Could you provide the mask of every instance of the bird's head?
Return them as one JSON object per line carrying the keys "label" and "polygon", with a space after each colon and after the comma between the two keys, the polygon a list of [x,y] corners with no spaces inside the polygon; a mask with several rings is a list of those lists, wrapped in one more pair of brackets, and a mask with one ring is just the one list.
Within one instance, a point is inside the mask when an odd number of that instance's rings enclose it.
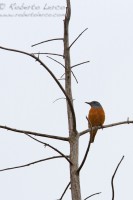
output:
{"label": "bird's head", "polygon": [[91,107],[100,108],[102,107],[100,103],[96,101],[93,101],[89,102],[84,102],[90,105]]}

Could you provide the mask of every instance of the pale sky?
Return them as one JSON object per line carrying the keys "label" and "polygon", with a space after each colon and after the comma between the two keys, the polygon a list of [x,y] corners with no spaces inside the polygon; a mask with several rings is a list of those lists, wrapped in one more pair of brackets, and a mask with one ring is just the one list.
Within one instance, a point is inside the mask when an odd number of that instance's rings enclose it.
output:
{"label": "pale sky", "polygon": [[[83,102],[87,101],[96,100],[100,102],[105,110],[106,116],[105,124],[108,124],[129,119],[133,121],[133,96],[132,92],[133,78],[133,29],[132,25],[133,13],[133,1],[115,0],[84,0],[80,1],[72,0],[72,13],[70,25],[70,44],[86,27],[88,29],[73,46],[71,50],[71,61],[72,65],[85,61],[90,60],[90,63],[78,67],[73,70],[79,82],[78,85],[73,78],[73,93],[74,103],[77,121],[77,128],[79,132],[87,129],[87,122],[85,118],[88,113],[89,107]],[[15,128],[68,137],[67,125],[66,104],[64,99],[53,103],[53,101],[64,96],[48,73],[36,62],[29,57],[11,52],[0,50],[1,63],[0,68],[0,125],[5,125]],[[91,147],[88,157],[80,175],[81,185],[82,199],[94,193],[103,192],[99,195],[91,198],[95,200],[111,200],[111,178],[118,163],[124,154],[125,157],[115,177],[115,200],[133,199],[132,187],[133,183],[133,161],[132,157],[133,147],[132,125],[123,125],[98,131],[95,142]],[[21,0],[15,2],[11,0],[8,0],[0,5],[0,46],[17,49],[29,52],[49,52],[62,54],[63,50],[62,41],[47,43],[31,48],[31,45],[52,38],[62,37],[63,33],[63,17],[58,15],[64,15],[65,0],[38,0],[36,4],[35,1],[31,0],[26,3]],[[6,200],[10,199],[17,200],[29,199],[36,200],[58,200],[69,181],[69,166],[65,159],[56,159],[27,167],[10,171],[0,172],[0,186],[1,190],[0,195],[1,199]],[[32,140],[25,135],[0,129],[0,169],[11,167],[24,164],[41,159],[57,155],[54,151]],[[59,65],[45,56],[41,55],[42,59],[58,78],[64,73],[64,69]],[[69,154],[69,147],[68,143],[44,138],[37,138],[54,146],[67,155]],[[87,134],[80,139],[80,162],[82,161],[88,142],[89,135]],[[68,190],[63,200],[71,200],[70,191]],[[63,58],[54,56],[52,57],[63,63]],[[57,9],[50,9],[54,5]],[[34,15],[43,15],[38,17]]]}

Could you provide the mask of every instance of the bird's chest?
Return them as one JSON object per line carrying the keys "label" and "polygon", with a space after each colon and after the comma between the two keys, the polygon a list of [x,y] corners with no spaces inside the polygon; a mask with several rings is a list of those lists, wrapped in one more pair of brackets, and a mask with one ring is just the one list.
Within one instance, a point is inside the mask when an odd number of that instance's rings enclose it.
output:
{"label": "bird's chest", "polygon": [[89,112],[88,118],[92,126],[98,126],[103,125],[105,118],[105,114],[103,109],[101,108],[91,108]]}

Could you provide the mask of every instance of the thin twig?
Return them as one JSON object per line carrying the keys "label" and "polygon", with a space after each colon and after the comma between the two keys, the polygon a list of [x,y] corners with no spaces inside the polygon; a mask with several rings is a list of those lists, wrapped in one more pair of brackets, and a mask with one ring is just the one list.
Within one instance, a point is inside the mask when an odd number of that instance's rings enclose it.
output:
{"label": "thin twig", "polygon": [[71,72],[76,82],[78,83],[78,81],[73,71],[71,69]]}
{"label": "thin twig", "polygon": [[55,59],[51,58],[53,57],[47,56],[48,58],[54,61],[59,64],[65,68],[65,66],[60,62]]}
{"label": "thin twig", "polygon": [[64,78],[60,78],[57,80],[63,81],[66,79]]}
{"label": "thin twig", "polygon": [[[61,65],[65,68],[65,66],[63,64],[56,60],[48,56],[47,57],[49,58]],[[78,84],[78,81],[76,77],[73,72],[74,71],[71,71],[73,76],[75,79]],[[64,79],[57,79],[60,80],[66,80]]]}
{"label": "thin twig", "polygon": [[43,159],[32,162],[26,164],[13,167],[2,169],[1,168],[0,172],[4,171],[11,170],[19,168],[27,167],[31,165],[35,164],[49,160],[55,159],[58,158],[65,158],[62,156],[52,156],[54,157],[50,157]]}
{"label": "thin twig", "polygon": [[114,183],[114,178],[119,167],[121,163],[124,158],[124,157],[123,155],[115,170],[112,176],[111,182],[112,192],[112,200],[114,200],[114,184],[113,181]]}
{"label": "thin twig", "polygon": [[79,167],[77,171],[79,173],[83,166],[87,158],[87,156],[89,152],[92,140],[92,136],[91,132],[94,131],[92,129],[92,125],[89,121],[87,117],[86,118],[89,124],[91,130],[90,133],[90,137],[88,145],[83,159],[80,166]]}
{"label": "thin twig", "polygon": [[43,52],[45,53],[39,53],[41,52],[37,53],[36,52],[32,54],[37,55],[44,55],[42,54],[47,55],[53,55],[63,57],[63,55],[54,53],[47,53]]}
{"label": "thin twig", "polygon": [[36,60],[36,61],[42,65],[42,67],[44,67],[52,77],[55,81],[63,93],[66,97],[67,100],[70,107],[71,113],[72,113],[72,117],[74,122],[73,124],[75,125],[73,127],[75,131],[76,129],[76,120],[75,113],[72,102],[71,101],[69,97],[63,87],[53,73],[43,62],[44,61],[41,61],[39,57],[37,57],[33,54],[28,53],[24,51],[14,49],[8,48],[7,48],[0,46],[0,49],[7,50],[5,51],[10,51],[26,55],[31,57]]}
{"label": "thin twig", "polygon": [[56,39],[51,39],[40,42],[35,44],[30,47],[33,47],[39,45],[43,43],[49,42],[57,40],[62,40],[63,42],[63,38],[54,38]]}
{"label": "thin twig", "polygon": [[26,134],[28,134],[36,136],[44,137],[54,139],[65,141],[68,141],[70,139],[66,137],[63,137],[51,135],[40,133],[29,131],[17,129],[6,126],[4,126],[0,125],[0,128],[3,129],[9,130],[15,132]]}
{"label": "thin twig", "polygon": [[65,74],[65,73],[59,78],[62,79]]}
{"label": "thin twig", "polygon": [[87,63],[91,61],[84,61],[86,62],[79,63],[72,66],[71,69],[80,65],[86,64]]}
{"label": "thin twig", "polygon": [[[124,124],[133,124],[133,121],[123,121],[121,122],[114,123],[107,125],[105,125],[101,127],[102,126],[93,127],[92,130],[98,129],[96,130],[101,129],[102,129],[116,126]],[[79,133],[79,136],[81,136],[91,131],[90,127],[89,129],[87,129]]]}
{"label": "thin twig", "polygon": [[72,46],[79,38],[86,30],[87,30],[89,29],[87,28],[81,32],[78,36],[72,43],[69,47],[69,50]]}
{"label": "thin twig", "polygon": [[[47,57],[59,64],[65,68],[65,66],[60,62],[48,56]],[[78,84],[78,81],[75,75],[71,69],[72,74]],[[57,80],[61,80],[63,79],[59,79]]]}
{"label": "thin twig", "polygon": [[[54,103],[59,100],[64,99],[66,100],[66,98],[59,98],[54,101],[52,102]],[[75,100],[74,98],[73,101]]]}
{"label": "thin twig", "polygon": [[93,196],[100,194],[102,193],[100,192],[96,193],[95,193],[91,195],[84,199],[85,200],[86,200],[92,197]]}
{"label": "thin twig", "polygon": [[66,100],[66,98],[59,98],[53,101],[53,103],[54,103],[59,100],[63,100],[61,99],[65,100],[64,99]]}
{"label": "thin twig", "polygon": [[60,198],[60,199],[57,200],[62,200],[67,190],[71,183],[70,181],[63,192],[63,193]]}
{"label": "thin twig", "polygon": [[[73,71],[71,69],[71,72],[76,82],[78,83],[78,81]],[[60,79],[57,80],[62,80],[62,77],[66,74],[64,73],[60,78]],[[65,79],[64,78],[64,80],[65,80]]]}
{"label": "thin twig", "polygon": [[41,141],[27,134],[26,135],[37,142],[38,142],[46,146],[47,146],[52,149],[58,153],[63,157],[71,164],[72,164],[70,160],[67,158],[69,157],[67,157],[60,151],[56,148],[49,144]]}
{"label": "thin twig", "polygon": [[[47,57],[59,64],[65,68],[65,66],[60,62],[48,56]],[[76,82],[78,83],[78,81],[73,71],[71,70],[73,76]],[[59,79],[58,78],[58,80],[59,80]]]}

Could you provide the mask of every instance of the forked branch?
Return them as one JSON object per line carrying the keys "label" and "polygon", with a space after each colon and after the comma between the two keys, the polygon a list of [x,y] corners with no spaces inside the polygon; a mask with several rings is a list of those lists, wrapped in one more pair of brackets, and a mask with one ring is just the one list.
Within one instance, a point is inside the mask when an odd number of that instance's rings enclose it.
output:
{"label": "forked branch", "polygon": [[[55,59],[52,58],[48,56],[47,57],[59,64],[65,68],[65,65],[64,65],[60,62]],[[71,72],[73,76],[77,83],[78,83],[78,81],[73,71],[71,69]],[[59,79],[58,78],[58,80],[59,80]]]}
{"label": "forked branch", "polygon": [[70,160],[69,161],[68,156],[66,156],[60,151],[56,148],[49,144],[41,141],[27,134],[26,135],[35,141],[46,146],[47,146],[52,149],[58,153],[63,157],[71,164],[72,164]]}
{"label": "forked branch", "polygon": [[45,68],[55,81],[65,96],[67,100],[70,107],[70,108],[72,115],[74,123],[74,128],[76,131],[76,119],[74,109],[71,101],[69,97],[63,87],[53,73],[43,62],[44,61],[40,60],[41,59],[33,54],[28,53],[24,51],[13,49],[0,46],[0,49],[7,50],[5,51],[10,51],[26,55],[34,59],[35,60]]}

